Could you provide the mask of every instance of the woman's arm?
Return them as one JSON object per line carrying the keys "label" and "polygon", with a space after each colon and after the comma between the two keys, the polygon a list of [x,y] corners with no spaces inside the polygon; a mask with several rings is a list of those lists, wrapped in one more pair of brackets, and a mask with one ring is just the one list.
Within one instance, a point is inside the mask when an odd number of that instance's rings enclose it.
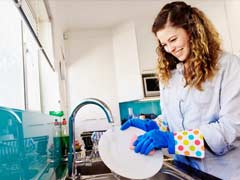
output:
{"label": "woman's arm", "polygon": [[240,60],[237,56],[229,55],[225,55],[224,59],[223,59],[221,64],[223,69],[221,73],[221,85],[219,88],[219,97],[220,110],[219,115],[216,120],[208,124],[200,126],[200,129],[204,136],[206,142],[213,152],[219,155],[223,155],[233,147],[234,142],[236,138],[240,136],[240,107],[239,109],[240,101]]}

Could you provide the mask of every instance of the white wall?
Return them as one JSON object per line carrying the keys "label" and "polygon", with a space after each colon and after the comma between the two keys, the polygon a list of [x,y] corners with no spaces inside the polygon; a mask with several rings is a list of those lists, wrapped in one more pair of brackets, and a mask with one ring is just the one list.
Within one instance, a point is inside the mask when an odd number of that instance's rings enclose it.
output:
{"label": "white wall", "polygon": [[192,0],[188,0],[189,4],[198,8],[204,12],[214,25],[219,33],[222,39],[223,44],[222,45],[223,49],[227,51],[232,52],[231,42],[230,39],[230,35],[228,29],[229,28],[228,25],[225,8],[224,1],[225,0],[214,1],[210,1]]}
{"label": "white wall", "polygon": [[[119,122],[119,111],[118,106],[114,64],[113,63],[112,33],[111,30],[105,29],[101,29],[99,30],[85,30],[67,33],[65,42],[67,65],[67,88],[68,108],[68,112],[72,113],[71,112],[79,103],[82,99],[91,97],[99,99],[103,101],[109,106],[112,111],[115,121],[115,122]],[[102,119],[106,122],[105,117],[102,110],[98,107],[87,105],[78,114],[77,119],[81,121],[87,120]],[[100,121],[98,121],[96,127],[101,125]]]}
{"label": "white wall", "polygon": [[61,73],[59,63],[61,63],[63,67],[64,70],[65,68],[65,51],[63,35],[63,30],[58,26],[58,22],[55,22],[54,18],[52,22],[53,41],[54,51],[53,49],[54,57],[54,62],[55,70],[58,75],[58,82],[59,82],[58,86],[59,96],[60,96],[59,103],[60,109],[64,111],[66,119],[67,118],[69,117],[67,107],[67,103],[66,86],[66,82],[65,78],[62,78],[63,76],[65,77],[65,71],[62,77],[60,73]]}
{"label": "white wall", "polygon": [[231,40],[232,52],[237,55],[240,56],[240,26],[238,22],[240,19],[240,1],[238,0],[225,0],[225,7],[226,13],[227,11],[226,17],[228,21],[228,26],[227,26],[230,33]]}

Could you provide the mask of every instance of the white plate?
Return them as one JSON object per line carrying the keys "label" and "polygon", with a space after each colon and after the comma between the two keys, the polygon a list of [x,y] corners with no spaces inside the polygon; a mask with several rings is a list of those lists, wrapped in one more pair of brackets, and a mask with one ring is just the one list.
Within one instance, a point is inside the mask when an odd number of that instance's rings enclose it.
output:
{"label": "white plate", "polygon": [[148,156],[137,153],[130,149],[130,144],[131,140],[134,135],[140,135],[145,132],[141,130],[133,127],[131,127],[124,131],[121,131],[119,126],[115,126],[115,127],[106,131],[101,137],[98,145],[100,156],[103,161],[106,165],[110,169],[117,174],[124,177],[132,179],[144,179],[149,178],[153,176],[158,173],[162,166],[163,159],[163,155],[161,151],[157,151],[152,155],[148,155]]}

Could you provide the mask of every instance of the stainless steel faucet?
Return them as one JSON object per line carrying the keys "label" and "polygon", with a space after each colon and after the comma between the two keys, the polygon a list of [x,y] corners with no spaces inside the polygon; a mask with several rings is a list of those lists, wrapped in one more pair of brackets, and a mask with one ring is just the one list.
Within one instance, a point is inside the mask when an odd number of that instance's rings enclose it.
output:
{"label": "stainless steel faucet", "polygon": [[69,119],[69,144],[68,163],[68,178],[75,179],[76,175],[76,168],[75,163],[76,159],[75,146],[75,118],[77,114],[78,111],[84,106],[88,104],[93,104],[99,106],[104,112],[106,116],[109,123],[114,124],[114,121],[112,117],[112,114],[109,107],[103,102],[101,100],[94,98],[86,98],[88,99],[83,99],[79,104],[73,111]]}

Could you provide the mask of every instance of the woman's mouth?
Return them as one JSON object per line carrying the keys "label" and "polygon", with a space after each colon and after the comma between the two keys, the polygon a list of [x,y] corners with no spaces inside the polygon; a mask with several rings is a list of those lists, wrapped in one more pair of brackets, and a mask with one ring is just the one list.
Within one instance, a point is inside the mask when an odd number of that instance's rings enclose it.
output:
{"label": "woman's mouth", "polygon": [[176,58],[177,57],[182,55],[182,52],[183,48],[182,48],[178,50],[177,50],[175,54]]}

